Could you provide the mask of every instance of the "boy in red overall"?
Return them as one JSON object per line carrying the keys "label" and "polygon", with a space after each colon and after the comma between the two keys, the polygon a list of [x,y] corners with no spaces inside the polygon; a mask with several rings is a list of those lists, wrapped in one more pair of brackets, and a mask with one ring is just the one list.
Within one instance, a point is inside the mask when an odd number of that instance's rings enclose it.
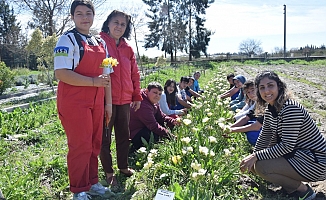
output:
{"label": "boy in red overall", "polygon": [[[70,184],[70,189],[74,194],[72,199],[89,199],[89,194],[101,195],[110,190],[98,183],[98,156],[101,148],[102,132],[104,113],[110,118],[112,114],[111,84],[109,74],[113,72],[112,68],[100,68],[103,61],[108,55],[104,41],[91,35],[89,30],[92,25],[94,17],[94,5],[88,0],[74,0],[71,6],[71,17],[75,24],[75,28],[67,32],[60,37],[54,51],[54,68],[56,78],[60,80],[57,93],[57,106],[59,117],[67,135],[68,149],[67,161]],[[103,108],[104,103],[106,105],[104,110]]]}

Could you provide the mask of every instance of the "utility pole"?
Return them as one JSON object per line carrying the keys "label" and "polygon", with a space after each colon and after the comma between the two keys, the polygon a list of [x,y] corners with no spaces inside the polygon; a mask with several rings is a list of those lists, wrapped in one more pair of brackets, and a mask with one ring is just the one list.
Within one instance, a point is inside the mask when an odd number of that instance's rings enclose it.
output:
{"label": "utility pole", "polygon": [[284,58],[286,58],[286,6],[284,3]]}
{"label": "utility pole", "polygon": [[189,15],[189,61],[192,61],[192,57],[191,53],[192,49],[191,50],[192,41],[191,43],[192,38],[191,31],[191,25],[192,9],[192,0],[190,0],[190,4]]}

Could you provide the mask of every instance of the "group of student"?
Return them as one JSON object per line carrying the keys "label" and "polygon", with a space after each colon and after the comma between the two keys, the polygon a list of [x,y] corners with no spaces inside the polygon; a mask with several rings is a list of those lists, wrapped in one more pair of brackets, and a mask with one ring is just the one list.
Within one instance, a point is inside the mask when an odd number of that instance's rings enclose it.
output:
{"label": "group of student", "polygon": [[[235,104],[240,111],[236,113],[234,117],[235,123],[231,125],[231,132],[244,132],[247,136],[248,142],[254,146],[253,153],[243,159],[240,164],[240,170],[250,172],[256,174],[267,181],[281,186],[287,195],[300,199],[310,200],[315,198],[316,194],[310,186],[303,182],[312,182],[326,180],[326,141],[319,130],[316,124],[303,106],[291,97],[286,85],[274,71],[263,71],[256,76],[254,81],[245,79],[242,75],[235,76],[230,74],[227,78],[233,77],[234,86],[220,96],[222,98],[231,97],[234,93],[237,87],[239,91],[239,96],[230,101],[230,109],[234,110]],[[242,92],[244,97],[239,97]],[[243,102],[240,106],[240,98]]]}
{"label": "group of student", "polygon": [[[145,90],[140,90],[140,76],[134,52],[126,40],[130,38],[131,30],[131,18],[128,14],[115,10],[110,13],[104,22],[99,36],[95,36],[90,33],[90,28],[93,23],[95,12],[93,4],[90,0],[74,0],[71,5],[70,14],[75,27],[62,35],[59,39],[54,50],[54,64],[55,76],[59,81],[57,93],[57,105],[58,115],[67,137],[68,149],[67,160],[70,189],[73,194],[73,199],[78,200],[91,199],[90,195],[102,195],[110,190],[99,183],[98,170],[98,154],[105,173],[107,184],[112,185],[118,184],[113,168],[111,152],[111,137],[114,131],[116,145],[117,165],[121,174],[130,177],[135,173],[128,165],[128,155],[132,152],[143,146],[142,138],[149,140],[152,132],[155,140],[174,137],[170,130],[178,123],[176,119],[179,115],[184,115],[191,106],[191,96],[200,97],[198,80],[201,72],[196,72],[193,77],[182,77],[178,87],[175,81],[169,79],[164,87],[164,93],[161,84],[154,82],[149,84]],[[117,66],[103,66],[104,60],[111,57],[117,60]],[[163,113],[159,106],[159,102],[165,108]],[[165,94],[165,98],[161,98],[162,93]],[[192,89],[187,86],[190,82]]]}
{"label": "group of student", "polygon": [[[98,154],[105,174],[107,183],[111,185],[118,184],[112,165],[111,146],[111,138],[113,128],[116,142],[117,163],[120,173],[128,177],[133,176],[134,170],[128,167],[128,155],[143,145],[141,137],[149,141],[152,134],[156,141],[162,138],[175,138],[171,131],[175,125],[179,124],[177,117],[186,114],[191,107],[191,97],[200,98],[201,92],[198,81],[201,72],[196,72],[193,77],[181,77],[179,84],[172,80],[167,80],[164,86],[156,82],[149,83],[146,89],[140,90],[140,75],[133,50],[126,41],[130,36],[131,30],[131,17],[126,13],[114,10],[109,15],[103,24],[101,32],[99,36],[90,35],[90,28],[93,23],[95,13],[93,4],[88,0],[73,0],[70,10],[71,18],[75,24],[75,28],[67,32],[60,37],[54,51],[54,64],[55,76],[59,80],[57,95],[57,108],[59,117],[67,135],[68,151],[67,160],[70,189],[73,194],[73,199],[83,200],[90,199],[89,194],[102,195],[110,190],[99,183],[98,170]],[[271,182],[280,184],[289,193],[295,192],[309,200],[316,195],[308,185],[304,185],[301,181],[313,181],[324,180],[326,176],[326,142],[315,124],[303,107],[288,96],[286,86],[274,72],[264,72],[256,77],[254,84],[241,75],[227,77],[231,85],[230,90],[219,97],[224,98],[231,97],[230,110],[242,109],[242,113],[235,116],[236,122],[231,128],[231,132],[250,132],[248,126],[255,126],[260,134],[253,136],[251,144],[255,145],[254,152],[243,160],[240,167],[242,171],[251,171]],[[118,60],[118,65],[114,67],[101,68],[103,60],[109,56]]]}

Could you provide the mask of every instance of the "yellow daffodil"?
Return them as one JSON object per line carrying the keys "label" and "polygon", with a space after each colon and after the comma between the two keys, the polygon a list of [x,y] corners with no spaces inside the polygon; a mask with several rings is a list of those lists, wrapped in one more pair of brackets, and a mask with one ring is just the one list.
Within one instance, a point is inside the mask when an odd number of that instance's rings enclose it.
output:
{"label": "yellow daffodil", "polygon": [[116,66],[120,63],[117,61],[117,59],[111,57],[107,58],[103,59],[103,60],[100,66],[102,68],[111,68]]}

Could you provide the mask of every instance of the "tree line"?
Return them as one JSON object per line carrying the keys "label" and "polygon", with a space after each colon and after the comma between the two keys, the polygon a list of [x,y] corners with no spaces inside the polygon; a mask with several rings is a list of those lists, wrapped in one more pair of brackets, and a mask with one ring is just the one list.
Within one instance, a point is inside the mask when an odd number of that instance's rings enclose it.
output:
{"label": "tree line", "polygon": [[[134,32],[134,37],[137,45],[136,31],[140,28],[139,22],[147,21],[149,33],[145,35],[145,48],[159,48],[167,57],[167,54],[171,56],[171,61],[175,60],[177,53],[184,52],[189,53],[189,60],[200,57],[202,55],[207,55],[207,47],[213,32],[205,28],[205,18],[206,10],[215,0],[143,0],[143,3],[149,6],[148,10],[144,11],[147,20],[139,17],[139,9],[132,10],[132,13],[127,13],[133,16]],[[54,36],[56,37],[62,34],[73,25],[70,19],[70,1],[62,0],[15,0],[11,1],[7,0],[0,0],[0,61],[3,61],[8,66],[12,68],[21,67],[26,67],[32,69],[36,69],[40,62],[38,62],[40,53],[35,49],[31,49],[30,41],[36,41],[28,37],[29,30],[38,30],[41,32],[43,39]],[[17,19],[17,15],[22,13],[24,14],[29,13],[33,18],[26,24],[21,24]],[[102,6],[106,0],[92,0],[96,9]],[[99,31],[93,31],[96,35]],[[33,35],[39,36],[39,33]]]}

